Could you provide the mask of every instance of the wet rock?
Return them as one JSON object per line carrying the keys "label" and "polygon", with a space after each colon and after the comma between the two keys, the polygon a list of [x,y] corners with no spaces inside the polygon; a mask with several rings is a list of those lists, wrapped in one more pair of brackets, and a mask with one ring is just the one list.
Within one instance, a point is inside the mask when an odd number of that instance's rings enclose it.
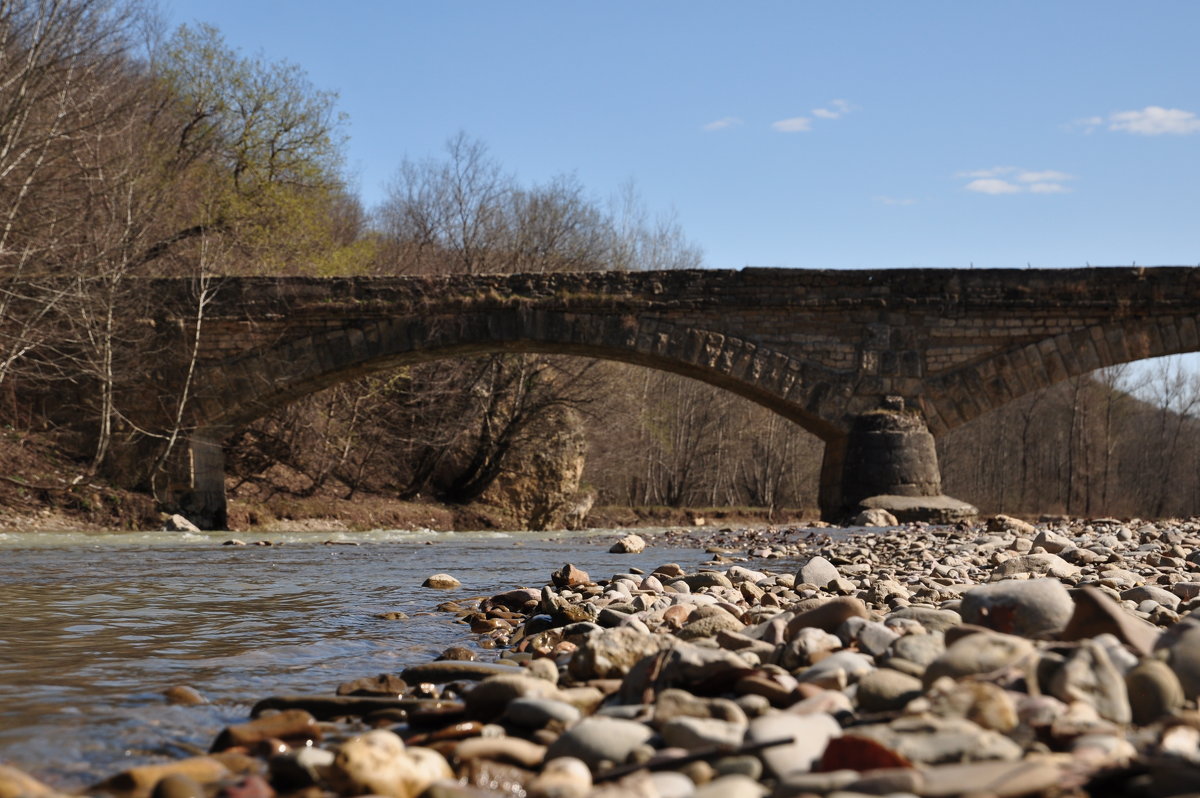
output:
{"label": "wet rock", "polygon": [[485,759],[511,763],[527,768],[533,768],[542,764],[546,754],[546,747],[517,737],[502,736],[498,737],[475,737],[464,740],[455,748],[454,755],[458,760]]}
{"label": "wet rock", "polygon": [[548,759],[563,757],[573,757],[582,761],[595,771],[603,761],[622,765],[634,750],[648,740],[652,735],[651,729],[642,723],[597,715],[586,718],[562,734],[548,749],[546,755]]}
{"label": "wet rock", "polygon": [[268,739],[277,739],[298,745],[305,745],[322,739],[322,733],[313,715],[303,709],[289,709],[272,714],[268,714],[248,722],[227,727],[218,736],[211,747],[213,752],[221,751],[237,746],[250,746]]}
{"label": "wet rock", "polygon": [[635,554],[643,552],[646,547],[646,543],[643,538],[635,534],[630,534],[619,539],[609,550],[610,553],[631,554]]}
{"label": "wet rock", "polygon": [[437,779],[453,779],[454,775],[445,759],[438,752],[424,748],[407,748],[399,737],[390,731],[379,729],[352,738],[341,745],[329,770],[330,785],[345,795],[375,795],[387,798],[416,798]]}
{"label": "wet rock", "polygon": [[[156,783],[151,793],[151,798],[208,798],[204,786],[186,774],[177,773],[165,776]],[[33,795],[36,793],[14,793],[14,795]],[[6,791],[0,789],[0,794],[7,795]]]}
{"label": "wet rock", "polygon": [[551,578],[553,583],[559,587],[573,587],[586,584],[591,581],[589,576],[586,572],[574,565],[568,563],[557,571],[553,572]]}
{"label": "wet rock", "polygon": [[519,666],[502,661],[435,660],[430,662],[405,668],[401,674],[401,679],[410,684],[431,683],[436,684],[466,680],[475,681],[498,675],[520,675],[523,671]]}
{"label": "wet rock", "polygon": [[1035,650],[1032,644],[1022,638],[990,632],[981,631],[967,634],[959,638],[947,647],[946,651],[929,665],[923,677],[926,687],[942,676],[957,678],[970,675],[988,673],[1016,664],[1031,657]]}
{"label": "wet rock", "polygon": [[324,774],[333,763],[336,755],[331,751],[315,747],[302,747],[271,756],[268,763],[272,782],[282,791],[295,791],[315,786],[322,781]]}
{"label": "wet rock", "polygon": [[172,514],[164,522],[162,530],[169,532],[196,533],[202,532],[196,525],[183,516],[178,514]]}
{"label": "wet rock", "polygon": [[567,727],[577,722],[582,716],[578,708],[567,702],[551,699],[543,699],[522,697],[509,701],[503,713],[502,720],[524,729],[540,729],[553,722]]}
{"label": "wet rock", "polygon": [[586,798],[591,791],[593,783],[590,769],[582,760],[572,757],[559,757],[546,762],[542,770],[527,786],[528,798]]}
{"label": "wet rock", "polygon": [[276,795],[275,791],[265,779],[256,774],[248,774],[234,783],[223,785],[217,792],[215,798],[272,798]]}
{"label": "wet rock", "polygon": [[374,696],[398,698],[404,693],[408,686],[406,682],[399,676],[391,674],[380,674],[374,677],[365,677],[340,684],[336,691],[337,695],[347,696]]}
{"label": "wet rock", "polygon": [[197,690],[189,686],[184,686],[180,685],[169,688],[162,693],[170,704],[185,706],[194,706],[208,704],[208,700]]}
{"label": "wet rock", "polygon": [[1184,705],[1185,697],[1182,685],[1175,673],[1167,663],[1156,659],[1145,659],[1125,675],[1125,683],[1132,712],[1132,719],[1135,724],[1144,725],[1151,723],[1166,715],[1172,714]]}
{"label": "wet rock", "polygon": [[485,721],[490,721],[500,716],[504,711],[508,703],[517,698],[546,698],[557,699],[559,695],[558,687],[545,680],[530,676],[516,674],[510,675],[506,674],[489,677],[481,681],[463,696],[468,714],[472,717]]}
{"label": "wet rock", "polygon": [[959,612],[964,622],[986,627],[996,631],[1031,638],[1051,636],[1065,628],[1074,612],[1074,604],[1066,588],[1057,579],[1006,580],[972,588],[964,594]]}
{"label": "wet rock", "polygon": [[422,584],[423,587],[438,589],[451,589],[460,587],[462,583],[454,577],[445,573],[439,573],[427,577]]}
{"label": "wet rock", "polygon": [[107,779],[89,790],[89,792],[114,792],[125,793],[137,796],[148,796],[160,780],[173,775],[185,776],[202,785],[208,785],[234,775],[224,761],[214,756],[189,757],[188,758],[162,764],[147,765],[130,768]]}
{"label": "wet rock", "polygon": [[761,743],[791,739],[790,743],[771,746],[762,750],[760,755],[768,771],[778,778],[794,772],[805,772],[811,770],[814,762],[819,759],[830,739],[841,735],[841,728],[837,721],[829,715],[821,713],[802,715],[780,712],[771,712],[750,721],[745,741]]}

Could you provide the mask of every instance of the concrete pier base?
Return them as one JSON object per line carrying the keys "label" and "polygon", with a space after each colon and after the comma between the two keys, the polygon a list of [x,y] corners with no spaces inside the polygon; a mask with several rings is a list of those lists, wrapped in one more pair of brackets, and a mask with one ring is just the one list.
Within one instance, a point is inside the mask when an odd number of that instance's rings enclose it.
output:
{"label": "concrete pier base", "polygon": [[885,409],[858,415],[852,422],[848,434],[843,438],[827,442],[821,482],[821,509],[824,520],[841,522],[867,508],[886,509],[901,521],[927,521],[937,523],[951,523],[975,516],[979,512],[971,505],[943,495],[934,439],[919,414],[902,410]]}

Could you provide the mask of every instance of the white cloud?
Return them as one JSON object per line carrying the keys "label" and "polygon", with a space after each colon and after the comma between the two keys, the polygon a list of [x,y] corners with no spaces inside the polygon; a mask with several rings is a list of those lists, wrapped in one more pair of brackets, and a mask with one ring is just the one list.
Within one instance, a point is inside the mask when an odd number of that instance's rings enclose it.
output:
{"label": "white cloud", "polygon": [[1057,183],[1068,180],[1073,179],[1073,176],[1063,172],[1051,170],[1044,171],[1021,171],[1017,176],[1018,180],[1024,183],[1036,183],[1040,184],[1044,183],[1053,182]]}
{"label": "white cloud", "polygon": [[1034,193],[1046,194],[1067,193],[1072,190],[1060,183],[1040,182],[1035,182],[1027,186],[1029,192]]}
{"label": "white cloud", "polygon": [[964,187],[968,191],[992,195],[1025,193],[1048,194],[1068,193],[1072,190],[1063,183],[1074,179],[1073,175],[1055,170],[1029,170],[1012,166],[998,166],[993,168],[958,172],[955,177],[969,180]]}
{"label": "white cloud", "polygon": [[812,120],[806,117],[793,117],[774,122],[771,126],[775,131],[788,133],[801,132],[807,132],[811,130]]}
{"label": "white cloud", "polygon": [[702,129],[706,131],[716,131],[742,125],[744,120],[731,116],[718,119],[703,125]]}
{"label": "white cloud", "polygon": [[1021,187],[1005,180],[994,178],[983,178],[970,181],[965,185],[966,190],[981,193],[994,195],[1016,193],[1022,191]]}
{"label": "white cloud", "polygon": [[876,196],[871,199],[876,202],[884,205],[893,206],[910,206],[916,204],[917,200],[910,198],[898,198],[886,196]]}
{"label": "white cloud", "polygon": [[813,109],[812,114],[818,118],[827,119],[837,119],[846,114],[856,109],[848,102],[842,99],[836,99],[829,102],[827,107]]}
{"label": "white cloud", "polygon": [[1174,135],[1186,135],[1200,132],[1200,120],[1195,113],[1179,109],[1169,109],[1157,106],[1148,106],[1143,109],[1117,112],[1110,115],[1108,129],[1149,136],[1169,134]]}

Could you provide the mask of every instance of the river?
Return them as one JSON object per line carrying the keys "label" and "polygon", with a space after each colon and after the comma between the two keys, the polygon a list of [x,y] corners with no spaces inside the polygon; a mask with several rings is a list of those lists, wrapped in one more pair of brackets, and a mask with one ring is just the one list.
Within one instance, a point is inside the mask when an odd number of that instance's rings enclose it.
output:
{"label": "river", "polygon": [[[332,692],[341,681],[398,670],[431,658],[448,646],[475,637],[450,614],[434,610],[443,601],[489,595],[517,586],[541,587],[567,561],[599,578],[676,561],[690,570],[707,557],[701,549],[657,545],[654,532],[642,533],[652,544],[640,555],[610,555],[607,549],[620,533],[600,530],[581,533],[306,532],[269,534],[272,546],[222,546],[230,533],[193,534],[163,533],[0,532],[0,763],[16,766],[62,790],[77,790],[126,767],[205,749],[222,726],[245,719],[251,704],[268,695],[293,692]],[[161,692],[175,685],[193,686],[212,702],[199,707],[168,706]],[[464,583],[450,591],[420,588],[426,576],[448,571]],[[405,612],[409,620],[381,620],[378,613]]]}

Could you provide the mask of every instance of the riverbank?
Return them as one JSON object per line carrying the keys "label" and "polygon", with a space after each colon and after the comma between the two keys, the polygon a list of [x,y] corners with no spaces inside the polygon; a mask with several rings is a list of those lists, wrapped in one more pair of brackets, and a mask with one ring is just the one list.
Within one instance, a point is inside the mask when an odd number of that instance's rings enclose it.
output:
{"label": "riverbank", "polygon": [[[83,465],[63,456],[56,446],[41,436],[10,431],[0,434],[0,529],[153,529],[161,526],[164,518],[150,495],[116,487],[87,472]],[[501,508],[480,503],[458,506],[423,500],[407,501],[378,494],[358,492],[347,497],[348,491],[329,488],[307,495],[280,487],[275,491],[230,491],[229,520],[231,532],[265,532],[311,529],[358,531],[380,529],[451,531],[458,530],[518,530],[524,527]],[[800,522],[817,518],[816,509],[771,509],[742,507],[698,508],[594,506],[584,520],[587,527],[602,528],[724,525],[729,526]]]}
{"label": "riverbank", "polygon": [[247,718],[218,733],[208,754],[114,774],[95,790],[138,796],[317,794],[413,796],[742,796],[1163,796],[1191,794],[1200,779],[1200,625],[1189,616],[1200,604],[1200,523],[1093,521],[1031,526],[999,516],[985,525],[951,529],[915,525],[881,531],[793,528],[668,533],[662,541],[708,547],[712,559],[696,570],[670,563],[603,576],[566,565],[545,576],[545,584],[439,606],[471,629],[476,644],[380,677],[367,673],[336,688],[315,678],[305,695],[264,696]]}

